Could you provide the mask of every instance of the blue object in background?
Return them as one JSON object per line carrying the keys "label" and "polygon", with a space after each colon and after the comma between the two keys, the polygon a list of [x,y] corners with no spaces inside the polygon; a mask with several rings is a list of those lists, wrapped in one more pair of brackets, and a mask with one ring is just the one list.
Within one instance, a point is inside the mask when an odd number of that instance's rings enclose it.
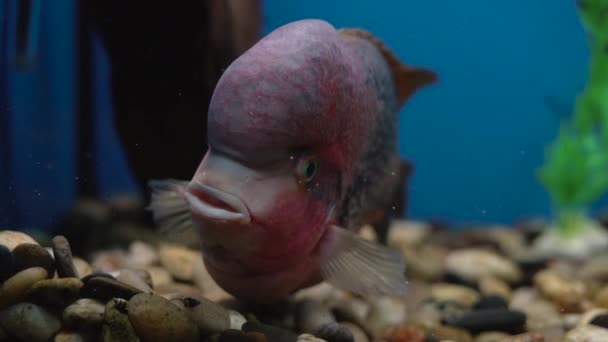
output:
{"label": "blue object in background", "polygon": [[0,167],[2,174],[0,181],[3,202],[0,211],[0,227],[18,225],[25,228],[38,225],[45,226],[49,224],[49,220],[73,200],[75,187],[74,176],[75,134],[74,125],[76,110],[74,96],[76,89],[76,48],[74,43],[75,29],[75,14],[73,1],[62,1],[50,3],[39,1],[31,1],[26,50],[19,50],[17,43],[18,11],[22,1],[4,0],[1,7],[2,29],[0,58],[2,79],[0,116],[2,120],[3,134],[0,150],[3,156]]}
{"label": "blue object in background", "polygon": [[[81,58],[78,54],[77,2],[70,0],[51,2],[33,0],[27,9],[28,15],[25,51],[20,49],[17,43],[19,20],[18,12],[25,1],[5,0],[0,3],[0,109],[0,222],[0,228],[50,228],[57,218],[70,210],[76,197],[77,185],[79,181],[77,173],[77,133],[78,99],[82,94],[78,84]],[[97,184],[102,195],[136,191],[112,126],[112,111],[109,93],[107,60],[97,40],[92,38],[93,92],[95,132],[94,148],[91,154],[98,174]]]}
{"label": "blue object in background", "polygon": [[[292,21],[305,18],[322,18],[339,27],[359,27],[369,30],[386,43],[406,63],[433,68],[440,74],[441,83],[417,93],[403,110],[400,125],[400,154],[413,160],[416,167],[410,190],[409,215],[416,219],[443,218],[453,222],[476,221],[509,223],[524,215],[550,214],[549,198],[535,177],[535,169],[543,163],[545,146],[556,137],[560,117],[569,116],[576,94],[584,87],[589,49],[572,0],[494,0],[491,5],[482,0],[429,2],[397,0],[355,2],[345,0],[293,2],[278,0],[265,0],[266,32]],[[73,204],[78,181],[76,171],[76,127],[79,67],[76,0],[51,2],[33,0],[23,68],[17,69],[16,50],[17,0],[3,0],[0,4],[0,210],[0,228],[47,227]],[[136,191],[113,128],[107,57],[94,36],[92,44],[95,137],[92,155],[98,175],[98,191],[104,195]],[[605,198],[598,206],[608,204]]]}

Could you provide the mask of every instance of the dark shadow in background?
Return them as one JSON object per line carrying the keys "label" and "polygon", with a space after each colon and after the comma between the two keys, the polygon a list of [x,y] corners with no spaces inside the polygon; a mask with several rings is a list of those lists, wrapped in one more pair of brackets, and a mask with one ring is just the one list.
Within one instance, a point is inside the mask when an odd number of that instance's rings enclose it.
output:
{"label": "dark shadow in background", "polygon": [[[257,41],[261,33],[261,2],[257,0],[213,0],[147,1],[91,0],[80,2],[81,32],[81,46],[88,47],[86,28],[91,27],[98,32],[107,51],[111,66],[111,86],[117,132],[135,177],[147,196],[147,181],[156,178],[191,179],[206,150],[206,114],[212,92],[223,70],[238,56]],[[82,195],[90,195],[94,185],[93,168],[90,155],[92,120],[89,98],[80,102],[81,117],[79,130],[81,142],[79,167],[82,175],[89,175],[81,185]],[[83,85],[90,85],[90,73],[86,72],[81,79]],[[82,54],[87,55],[87,49],[83,48]],[[84,64],[84,70],[91,70]]]}

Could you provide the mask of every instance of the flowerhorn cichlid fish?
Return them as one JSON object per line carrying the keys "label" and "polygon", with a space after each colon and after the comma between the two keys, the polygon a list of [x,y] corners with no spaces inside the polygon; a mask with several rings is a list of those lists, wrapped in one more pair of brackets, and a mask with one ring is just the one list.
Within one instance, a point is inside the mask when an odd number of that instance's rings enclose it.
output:
{"label": "flowerhorn cichlid fish", "polygon": [[429,70],[403,65],[381,42],[365,31],[357,29],[336,29],[325,21],[310,19],[290,23],[270,33],[231,64],[223,74],[214,91],[208,111],[208,150],[191,181],[165,180],[151,182],[152,196],[150,207],[158,224],[167,229],[193,228],[200,234],[204,261],[210,274],[223,289],[237,297],[255,301],[271,301],[280,299],[301,288],[325,281],[335,286],[364,295],[401,295],[406,285],[404,261],[398,251],[360,238],[356,233],[368,213],[389,201],[399,179],[395,175],[400,163],[396,147],[398,113],[405,100],[417,89],[436,80],[436,74]]}

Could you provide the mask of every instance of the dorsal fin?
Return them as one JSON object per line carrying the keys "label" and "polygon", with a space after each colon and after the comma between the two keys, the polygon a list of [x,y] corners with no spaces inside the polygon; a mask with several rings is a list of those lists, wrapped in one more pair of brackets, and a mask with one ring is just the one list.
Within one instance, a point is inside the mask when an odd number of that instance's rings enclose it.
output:
{"label": "dorsal fin", "polygon": [[355,37],[367,40],[376,46],[383,56],[391,69],[397,89],[397,95],[400,105],[404,103],[406,99],[418,89],[424,86],[438,81],[438,77],[437,73],[429,69],[421,68],[416,68],[408,66],[400,62],[396,55],[379,39],[374,36],[369,32],[362,29],[352,28],[338,29],[340,35],[347,37]]}

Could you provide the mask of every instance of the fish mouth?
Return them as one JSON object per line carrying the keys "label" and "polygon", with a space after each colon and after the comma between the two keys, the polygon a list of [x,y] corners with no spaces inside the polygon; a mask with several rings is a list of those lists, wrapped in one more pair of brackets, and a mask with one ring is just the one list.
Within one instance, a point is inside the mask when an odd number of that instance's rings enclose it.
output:
{"label": "fish mouth", "polygon": [[251,216],[248,209],[241,199],[234,195],[194,180],[189,184],[188,189],[185,193],[186,198],[193,213],[204,219],[222,223],[237,223],[245,225],[251,223]]}

